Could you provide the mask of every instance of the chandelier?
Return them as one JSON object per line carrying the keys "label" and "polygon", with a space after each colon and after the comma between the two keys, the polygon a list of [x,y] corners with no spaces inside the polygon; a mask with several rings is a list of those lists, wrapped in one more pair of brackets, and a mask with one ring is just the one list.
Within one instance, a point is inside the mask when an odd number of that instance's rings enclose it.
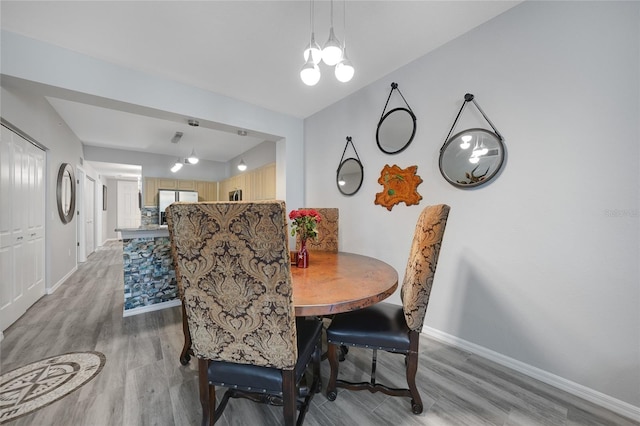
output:
{"label": "chandelier", "polygon": [[314,21],[314,0],[310,1],[310,26],[311,30],[309,43],[305,49],[303,55],[305,62],[300,72],[300,76],[302,80],[306,85],[313,86],[319,82],[321,75],[319,66],[320,62],[324,62],[327,66],[334,66],[334,73],[337,80],[341,82],[347,82],[351,80],[355,71],[352,63],[347,56],[346,45],[346,0],[344,1],[343,14],[343,30],[345,34],[345,39],[342,44],[335,35],[333,23],[333,0],[331,0],[331,12],[329,36],[322,49],[315,40]]}

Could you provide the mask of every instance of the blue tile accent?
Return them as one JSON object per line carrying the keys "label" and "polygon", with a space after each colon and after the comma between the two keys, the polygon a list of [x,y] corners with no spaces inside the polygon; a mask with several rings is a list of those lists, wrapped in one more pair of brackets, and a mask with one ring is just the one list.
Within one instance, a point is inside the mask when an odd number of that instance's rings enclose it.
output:
{"label": "blue tile accent", "polygon": [[124,309],[126,310],[178,299],[178,293],[173,262],[171,254],[169,237],[142,237],[144,238],[123,239],[124,287]]}
{"label": "blue tile accent", "polygon": [[[158,207],[142,207],[141,212],[142,215],[141,220],[141,226],[156,225],[159,223],[159,218]],[[146,214],[150,213],[150,215]]]}

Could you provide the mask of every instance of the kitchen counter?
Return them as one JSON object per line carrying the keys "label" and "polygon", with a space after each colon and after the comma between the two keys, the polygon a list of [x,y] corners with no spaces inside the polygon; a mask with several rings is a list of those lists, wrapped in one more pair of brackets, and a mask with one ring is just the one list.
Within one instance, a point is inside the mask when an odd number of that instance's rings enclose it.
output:
{"label": "kitchen counter", "polygon": [[123,239],[126,238],[153,237],[157,236],[168,237],[168,225],[145,225],[135,228],[116,228],[115,231],[121,233]]}
{"label": "kitchen counter", "polygon": [[124,308],[123,317],[180,305],[170,244],[168,229],[167,225],[147,225],[136,228],[119,228],[115,230],[121,233],[123,245],[124,293]]}

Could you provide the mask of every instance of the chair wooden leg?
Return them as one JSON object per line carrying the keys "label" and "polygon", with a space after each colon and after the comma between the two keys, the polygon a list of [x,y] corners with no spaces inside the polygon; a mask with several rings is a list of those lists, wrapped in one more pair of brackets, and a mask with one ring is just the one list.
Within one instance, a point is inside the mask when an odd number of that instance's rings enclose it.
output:
{"label": "chair wooden leg", "polygon": [[406,358],[406,377],[412,400],[411,399],[412,411],[414,414],[418,414],[422,413],[423,409],[422,401],[416,384],[416,376],[418,365],[419,333],[412,331],[410,333],[410,350]]}
{"label": "chair wooden leg", "polygon": [[329,361],[330,367],[330,376],[329,381],[327,387],[327,397],[330,401],[334,401],[337,398],[336,385],[339,367],[339,348],[336,344],[328,343],[328,353],[327,357]]}
{"label": "chair wooden leg", "polygon": [[209,361],[205,359],[198,359],[199,375],[199,385],[200,401],[203,413],[201,426],[212,426],[215,422],[215,408],[216,403],[215,392],[215,386],[209,384],[208,371]]}
{"label": "chair wooden leg", "polygon": [[185,365],[189,363],[191,356],[191,345],[192,345],[190,333],[188,325],[186,311],[185,306],[183,301],[182,306],[182,320],[184,339],[185,339],[183,348],[179,359],[181,364]]}
{"label": "chair wooden leg", "polygon": [[296,423],[296,405],[297,397],[296,399],[297,390],[296,392],[295,370],[282,370],[283,382],[282,384],[283,388],[283,413],[285,422],[285,426],[294,426]]}

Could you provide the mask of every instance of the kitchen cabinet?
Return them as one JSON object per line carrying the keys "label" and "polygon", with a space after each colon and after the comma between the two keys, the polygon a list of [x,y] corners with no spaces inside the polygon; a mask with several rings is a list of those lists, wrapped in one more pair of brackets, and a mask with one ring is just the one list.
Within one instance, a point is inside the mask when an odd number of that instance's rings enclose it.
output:
{"label": "kitchen cabinet", "polygon": [[229,193],[238,189],[242,190],[242,199],[245,201],[251,201],[275,199],[276,177],[276,167],[275,162],[262,167],[224,180],[219,183],[219,200],[229,200]]}
{"label": "kitchen cabinet", "polygon": [[179,190],[184,190],[195,191],[196,189],[196,185],[194,180],[176,180],[176,189]]}
{"label": "kitchen cabinet", "polygon": [[149,207],[153,206],[158,207],[158,191],[162,189],[172,189],[186,191],[198,191],[198,201],[217,201],[218,187],[218,182],[209,181],[186,180],[148,177],[144,178],[144,206]]}
{"label": "kitchen cabinet", "polygon": [[144,179],[144,206],[158,206],[158,201],[157,197],[158,195],[158,179],[156,178],[149,177]]}
{"label": "kitchen cabinet", "polygon": [[159,178],[157,178],[158,185],[158,189],[177,189],[177,180],[175,179]]}
{"label": "kitchen cabinet", "polygon": [[217,194],[218,190],[218,183],[216,182],[199,181],[195,181],[195,189],[198,193],[198,201],[218,201],[218,196]]}
{"label": "kitchen cabinet", "polygon": [[255,170],[248,176],[246,183],[251,200],[266,200],[275,199],[275,189],[276,185],[275,180],[276,173],[275,162],[274,164],[270,164]]}

